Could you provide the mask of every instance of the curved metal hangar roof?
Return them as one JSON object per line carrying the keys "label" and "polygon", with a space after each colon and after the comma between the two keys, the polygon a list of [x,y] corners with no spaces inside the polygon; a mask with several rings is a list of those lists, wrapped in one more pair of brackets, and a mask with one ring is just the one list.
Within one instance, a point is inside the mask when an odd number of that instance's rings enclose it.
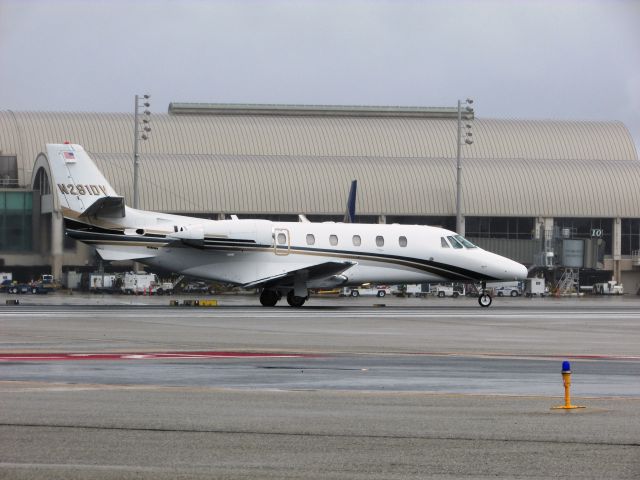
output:
{"label": "curved metal hangar roof", "polygon": [[[357,213],[374,215],[455,215],[455,159],[437,159],[362,157],[291,157],[180,155],[154,155],[141,161],[141,208],[170,212],[187,212],[340,214],[344,212],[350,179],[358,179]],[[640,161],[558,160],[465,159],[463,171],[464,213],[468,216],[640,217]],[[131,177],[131,160],[117,155],[100,154],[93,156],[116,190],[132,199]]]}
{"label": "curved metal hangar roof", "polygon": [[[258,106],[171,104],[170,114],[152,114],[152,138],[141,146],[141,207],[173,212],[227,213],[342,213],[350,179],[359,179],[358,211],[363,214],[454,215],[456,120],[452,109],[355,107]],[[579,216],[640,217],[640,165],[632,138],[621,122],[530,121],[475,119],[473,123],[474,145],[463,148],[464,164],[465,211],[467,215]],[[97,161],[116,189],[131,199],[133,115],[127,114],[83,113],[29,113],[0,111],[0,155],[17,154],[20,184],[28,184],[34,160],[46,143],[68,141],[82,144]]]}

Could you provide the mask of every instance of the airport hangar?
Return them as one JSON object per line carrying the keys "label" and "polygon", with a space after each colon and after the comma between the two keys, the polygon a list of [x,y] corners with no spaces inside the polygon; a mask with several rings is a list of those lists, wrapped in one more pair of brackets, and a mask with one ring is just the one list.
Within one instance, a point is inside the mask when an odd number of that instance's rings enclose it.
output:
{"label": "airport hangar", "polygon": [[[357,222],[426,224],[455,229],[457,110],[452,108],[193,104],[171,103],[167,114],[152,114],[150,139],[140,145],[140,208],[217,219],[236,213],[239,217],[294,221],[303,213],[312,221],[342,221],[350,180],[358,179]],[[621,122],[503,120],[474,118],[471,122],[474,144],[462,146],[464,235],[480,246],[543,271],[556,273],[564,268],[612,275],[634,294],[640,283],[640,162],[631,135]],[[68,141],[83,145],[119,193],[133,205],[133,114],[0,111],[0,271],[8,271],[24,281],[49,271],[59,278],[63,272],[93,270],[99,261],[93,249],[65,237],[44,149],[46,144]]]}

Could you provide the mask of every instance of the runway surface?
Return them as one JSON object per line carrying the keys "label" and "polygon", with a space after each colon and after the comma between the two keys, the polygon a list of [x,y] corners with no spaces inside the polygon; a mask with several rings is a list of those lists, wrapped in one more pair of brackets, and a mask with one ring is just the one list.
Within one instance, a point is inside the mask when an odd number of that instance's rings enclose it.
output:
{"label": "runway surface", "polygon": [[[640,478],[640,302],[635,299],[559,300],[496,299],[493,307],[481,310],[472,299],[451,300],[385,299],[383,308],[379,299],[314,299],[305,309],[255,307],[253,297],[221,299],[217,309],[168,308],[166,299],[76,298],[31,299],[31,305],[0,306],[0,478],[462,478]],[[561,361],[568,358],[573,364],[573,403],[587,406],[585,410],[561,411],[549,409],[562,403]]]}

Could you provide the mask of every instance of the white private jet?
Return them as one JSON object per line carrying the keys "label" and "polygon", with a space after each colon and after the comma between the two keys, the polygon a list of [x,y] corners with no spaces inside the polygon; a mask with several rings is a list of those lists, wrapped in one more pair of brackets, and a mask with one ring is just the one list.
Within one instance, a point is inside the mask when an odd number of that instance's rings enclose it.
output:
{"label": "white private jet", "polygon": [[130,260],[190,276],[261,289],[260,301],[263,306],[275,306],[284,295],[291,306],[300,307],[307,301],[309,289],[380,284],[447,282],[483,282],[483,291],[478,303],[485,308],[493,301],[485,290],[487,281],[510,281],[525,279],[528,272],[523,265],[479,248],[461,236],[442,228],[418,225],[291,222],[274,222],[266,220],[211,220],[132,209],[124,204],[124,198],[117,194],[80,144],[47,144],[47,153],[68,236],[94,246],[104,260]]}

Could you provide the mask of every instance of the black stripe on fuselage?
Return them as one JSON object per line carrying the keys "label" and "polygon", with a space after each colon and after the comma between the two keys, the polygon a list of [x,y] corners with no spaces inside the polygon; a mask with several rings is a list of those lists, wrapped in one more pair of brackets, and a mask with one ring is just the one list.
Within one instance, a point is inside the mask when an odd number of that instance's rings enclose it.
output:
{"label": "black stripe on fuselage", "polygon": [[[299,247],[293,246],[289,248],[278,248],[281,253],[287,252],[293,254],[333,256],[355,260],[363,260],[378,261],[406,266],[444,277],[448,279],[465,281],[472,280],[500,280],[493,277],[461,267],[419,258],[368,252],[359,252],[311,247]],[[144,246],[161,246],[174,242],[176,247],[182,245],[176,240],[138,235],[124,235],[124,233],[112,233],[94,232],[86,230],[74,230],[68,229],[67,233],[70,237],[87,243],[110,244],[115,245],[122,244]],[[218,239],[206,238],[202,247],[196,247],[205,250],[230,251],[274,251],[273,245],[264,245],[256,244],[253,240],[239,239]],[[184,245],[185,248],[194,248],[190,245]]]}

